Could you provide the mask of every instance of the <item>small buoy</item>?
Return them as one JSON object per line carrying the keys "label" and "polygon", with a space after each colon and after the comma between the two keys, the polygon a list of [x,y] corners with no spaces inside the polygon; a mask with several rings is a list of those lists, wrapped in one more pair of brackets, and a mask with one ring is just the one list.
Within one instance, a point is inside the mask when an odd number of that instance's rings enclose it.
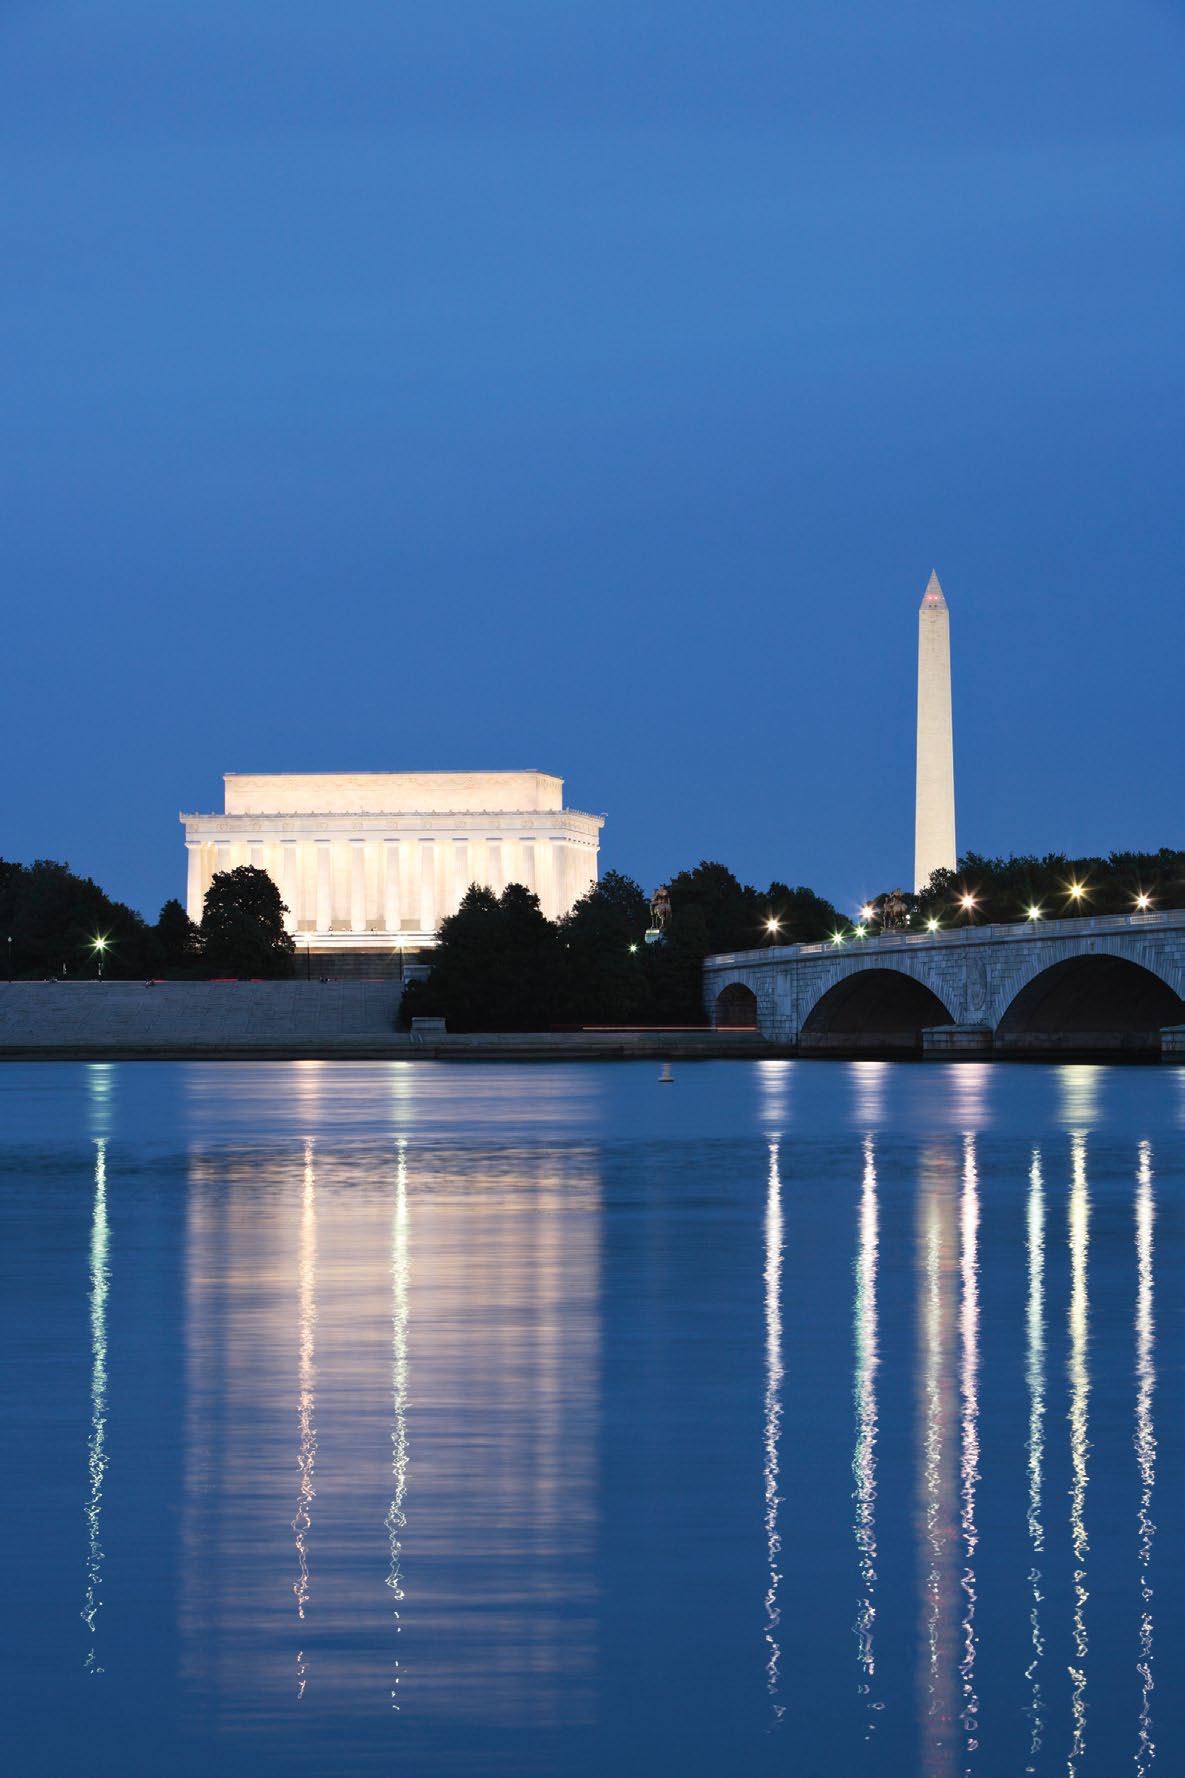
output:
{"label": "small buoy", "polygon": [[669,1063],[664,1063],[659,1078],[659,1084],[673,1084],[673,1077]]}

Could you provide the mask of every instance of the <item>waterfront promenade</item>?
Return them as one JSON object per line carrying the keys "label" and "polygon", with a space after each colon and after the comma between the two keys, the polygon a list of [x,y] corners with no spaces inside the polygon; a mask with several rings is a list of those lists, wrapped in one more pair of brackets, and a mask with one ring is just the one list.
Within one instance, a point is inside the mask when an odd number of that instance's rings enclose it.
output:
{"label": "waterfront promenade", "polygon": [[0,982],[0,1060],[476,1059],[595,1059],[754,1056],[775,1053],[774,1045],[754,1031],[602,1030],[412,1036],[396,1025],[401,988],[397,981],[136,982]]}

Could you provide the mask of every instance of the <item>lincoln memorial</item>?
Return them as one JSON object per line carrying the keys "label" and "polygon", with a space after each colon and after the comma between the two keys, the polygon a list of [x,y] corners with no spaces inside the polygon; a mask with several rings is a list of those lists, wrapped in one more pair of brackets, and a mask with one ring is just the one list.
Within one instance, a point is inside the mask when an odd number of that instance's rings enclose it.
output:
{"label": "lincoln memorial", "polygon": [[499,892],[510,882],[522,883],[537,894],[546,917],[560,918],[596,883],[599,834],[604,817],[563,808],[563,779],[535,771],[458,773],[226,774],[223,814],[182,814],[188,859],[187,907],[190,918],[199,922],[212,874],[248,864],[269,872],[289,909],[288,926],[315,953],[410,950],[432,945],[441,920],[455,911],[471,882]]}

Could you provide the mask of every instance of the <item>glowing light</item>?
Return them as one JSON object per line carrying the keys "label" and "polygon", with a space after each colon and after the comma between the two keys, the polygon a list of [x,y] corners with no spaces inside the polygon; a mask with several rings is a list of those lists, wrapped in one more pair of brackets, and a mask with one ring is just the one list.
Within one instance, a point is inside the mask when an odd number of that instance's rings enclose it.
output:
{"label": "glowing light", "polygon": [[836,946],[841,945],[844,941],[844,933],[837,931],[832,934],[831,942]]}
{"label": "glowing light", "polygon": [[1081,900],[1086,893],[1085,886],[1075,881],[1070,884],[1068,890],[1069,894],[1075,900]]}
{"label": "glowing light", "polygon": [[1140,892],[1135,899],[1135,905],[1138,910],[1145,911],[1151,906],[1151,898],[1146,892]]}
{"label": "glowing light", "polygon": [[778,1699],[781,1650],[776,1634],[780,1623],[779,1589],[781,1577],[779,1564],[782,1542],[779,1527],[779,1447],[782,1413],[781,1389],[783,1377],[781,1297],[783,1230],[779,1167],[779,1145],[777,1139],[770,1141],[765,1232],[765,1264],[766,1382],[764,1402],[764,1479],[768,1582],[765,1600],[765,1640],[769,1653],[766,1665],[766,1680],[776,1722],[783,1718],[785,1707]]}
{"label": "glowing light", "polygon": [[634,954],[638,951],[638,947],[636,943],[631,943],[629,946],[629,950],[630,954]]}
{"label": "glowing light", "polygon": [[855,935],[859,938],[863,938],[867,936],[866,929],[863,924],[858,924],[855,928]]}
{"label": "glowing light", "polygon": [[109,942],[107,936],[96,936],[92,941],[92,947],[96,952],[101,953],[105,952]]}
{"label": "glowing light", "polygon": [[772,917],[766,921],[766,929],[771,932],[776,932],[780,930],[780,921]]}
{"label": "glowing light", "polygon": [[867,922],[871,922],[875,916],[875,909],[871,903],[865,903],[859,910],[861,919]]}
{"label": "glowing light", "polygon": [[1027,911],[1027,919],[1032,922],[1040,920],[1043,916],[1042,910],[1039,906],[1031,905]]}
{"label": "glowing light", "polygon": [[932,917],[927,920],[927,930],[930,932],[937,932],[940,928],[939,921]]}
{"label": "glowing light", "polygon": [[968,892],[961,897],[960,904],[965,911],[971,911],[976,905],[976,899],[972,894]]}

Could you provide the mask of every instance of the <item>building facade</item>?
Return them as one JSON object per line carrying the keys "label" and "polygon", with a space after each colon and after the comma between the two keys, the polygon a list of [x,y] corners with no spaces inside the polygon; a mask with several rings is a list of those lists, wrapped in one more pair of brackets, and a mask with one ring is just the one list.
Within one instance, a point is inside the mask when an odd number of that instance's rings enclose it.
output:
{"label": "building facade", "polygon": [[604,817],[563,808],[563,779],[536,771],[463,773],[226,774],[223,814],[182,813],[188,859],[187,910],[199,922],[212,874],[248,864],[268,871],[288,908],[287,927],[315,953],[412,950],[434,945],[441,920],[454,912],[472,882],[499,892],[514,881],[534,890],[548,919],[561,918],[597,881],[599,837]]}

